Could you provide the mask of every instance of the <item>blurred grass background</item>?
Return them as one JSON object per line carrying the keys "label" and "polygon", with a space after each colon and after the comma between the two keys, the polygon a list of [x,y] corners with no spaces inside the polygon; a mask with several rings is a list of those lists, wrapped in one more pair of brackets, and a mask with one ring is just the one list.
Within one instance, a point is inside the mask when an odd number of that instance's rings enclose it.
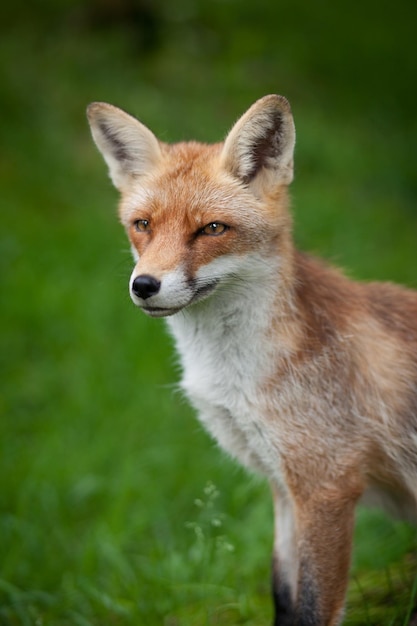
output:
{"label": "blurred grass background", "polygon": [[[261,480],[247,475],[215,448],[173,386],[178,377],[171,343],[160,321],[146,319],[131,305],[126,286],[131,269],[129,249],[115,215],[116,197],[85,122],[85,107],[91,100],[106,100],[135,114],[164,140],[218,140],[253,100],[273,91],[287,96],[292,104],[298,135],[293,203],[298,244],[346,267],[357,279],[384,278],[417,287],[417,231],[416,4],[412,2],[339,2],[216,0],[97,0],[90,2],[63,0],[18,0],[0,7],[0,61],[1,290],[0,625],[137,626],[265,625],[270,623],[269,568],[273,519],[267,486]],[[373,511],[360,512],[346,624],[406,624],[416,597],[416,532]]]}

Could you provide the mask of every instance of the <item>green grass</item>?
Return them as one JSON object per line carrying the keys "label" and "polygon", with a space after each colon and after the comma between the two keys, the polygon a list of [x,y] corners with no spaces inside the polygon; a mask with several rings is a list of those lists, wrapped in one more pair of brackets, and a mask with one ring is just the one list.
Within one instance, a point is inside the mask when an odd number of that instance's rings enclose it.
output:
{"label": "green grass", "polygon": [[[116,196],[90,138],[83,111],[91,100],[108,100],[137,114],[165,140],[196,138],[209,141],[220,139],[234,120],[254,99],[272,90],[291,97],[298,130],[296,179],[293,190],[297,242],[345,267],[357,278],[386,278],[417,286],[416,256],[417,224],[414,151],[417,132],[410,102],[409,57],[404,43],[411,19],[386,12],[386,25],[372,20],[373,42],[368,51],[364,25],[357,33],[357,49],[346,52],[346,32],[339,45],[332,29],[310,14],[307,4],[300,3],[296,30],[291,6],[284,3],[279,50],[274,15],[256,22],[247,6],[236,23],[233,3],[198,3],[195,14],[184,1],[176,22],[167,5],[161,3],[163,41],[155,51],[138,53],[123,29],[91,30],[77,22],[77,14],[51,8],[49,21],[34,13],[9,22],[0,37],[1,155],[1,353],[0,626],[137,626],[261,625],[270,623],[269,569],[272,534],[272,513],[267,484],[237,468],[207,437],[174,387],[178,377],[173,349],[162,322],[140,316],[131,303],[126,289],[131,267],[129,249],[115,216]],[[404,624],[416,592],[416,536],[414,530],[373,513],[360,512],[346,624]],[[383,64],[402,102],[382,92],[376,77]],[[329,59],[331,46],[347,80],[357,76],[356,89],[347,88]],[[393,27],[399,39],[394,66],[387,40]],[[307,38],[312,25],[321,26],[322,48]]]}

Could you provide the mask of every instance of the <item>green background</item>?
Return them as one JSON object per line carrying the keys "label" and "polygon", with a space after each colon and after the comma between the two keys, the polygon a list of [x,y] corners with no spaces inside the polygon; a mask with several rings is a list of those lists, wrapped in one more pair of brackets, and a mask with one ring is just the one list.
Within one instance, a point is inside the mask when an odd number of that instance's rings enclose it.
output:
{"label": "green background", "polygon": [[[349,269],[349,274],[359,279],[384,278],[417,287],[417,157],[415,2],[339,2],[214,0],[57,2],[16,0],[0,8],[1,343],[0,625],[132,625],[195,626],[219,624],[262,626],[270,623],[269,570],[272,535],[272,513],[267,484],[237,468],[207,437],[174,386],[179,376],[173,350],[162,321],[146,319],[130,302],[127,287],[131,266],[129,247],[115,215],[117,197],[89,134],[85,118],[85,105],[94,100],[109,101],[135,114],[164,141],[191,139],[216,142],[253,101],[268,93],[281,93],[290,99],[297,127],[296,176],[292,189],[297,244]],[[406,624],[416,592],[416,537],[413,529],[393,523],[376,512],[360,512],[346,624]]]}

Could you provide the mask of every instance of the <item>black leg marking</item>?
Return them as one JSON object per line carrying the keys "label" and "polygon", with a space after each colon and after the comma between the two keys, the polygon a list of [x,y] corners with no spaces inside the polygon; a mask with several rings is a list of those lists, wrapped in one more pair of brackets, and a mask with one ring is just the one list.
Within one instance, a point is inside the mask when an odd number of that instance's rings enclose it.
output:
{"label": "black leg marking", "polygon": [[293,604],[289,585],[283,580],[279,573],[279,569],[276,560],[273,560],[272,581],[272,592],[274,607],[274,621],[273,626],[294,626],[295,622],[295,617]]}
{"label": "black leg marking", "polygon": [[273,562],[272,579],[272,590],[275,612],[273,626],[322,626],[322,620],[317,604],[317,590],[313,578],[309,574],[306,566],[302,567],[301,578],[299,582],[299,596],[295,607],[292,598],[290,587],[283,578],[279,571],[278,561],[275,558]]}
{"label": "black leg marking", "polygon": [[301,577],[299,583],[299,596],[297,604],[296,619],[294,626],[319,626],[323,623],[321,617],[317,602],[317,588],[307,566],[303,562],[301,565]]}

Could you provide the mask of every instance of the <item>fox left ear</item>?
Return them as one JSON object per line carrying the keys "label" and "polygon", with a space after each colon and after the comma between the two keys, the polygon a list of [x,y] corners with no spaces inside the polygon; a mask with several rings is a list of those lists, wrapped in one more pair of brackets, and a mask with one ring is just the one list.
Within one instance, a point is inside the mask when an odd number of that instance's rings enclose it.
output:
{"label": "fox left ear", "polygon": [[113,183],[117,189],[122,190],[133,178],[143,175],[156,166],[161,158],[161,152],[158,140],[150,130],[135,118],[115,106],[100,102],[94,102],[87,107],[87,114],[93,138],[109,168],[109,173]]}
{"label": "fox left ear", "polygon": [[221,163],[226,170],[246,184],[256,184],[263,189],[272,188],[280,184],[289,184],[293,178],[293,155],[295,143],[295,128],[289,103],[283,96],[275,95],[268,95],[255,102],[250,108],[235,124],[226,138],[221,157]]}

